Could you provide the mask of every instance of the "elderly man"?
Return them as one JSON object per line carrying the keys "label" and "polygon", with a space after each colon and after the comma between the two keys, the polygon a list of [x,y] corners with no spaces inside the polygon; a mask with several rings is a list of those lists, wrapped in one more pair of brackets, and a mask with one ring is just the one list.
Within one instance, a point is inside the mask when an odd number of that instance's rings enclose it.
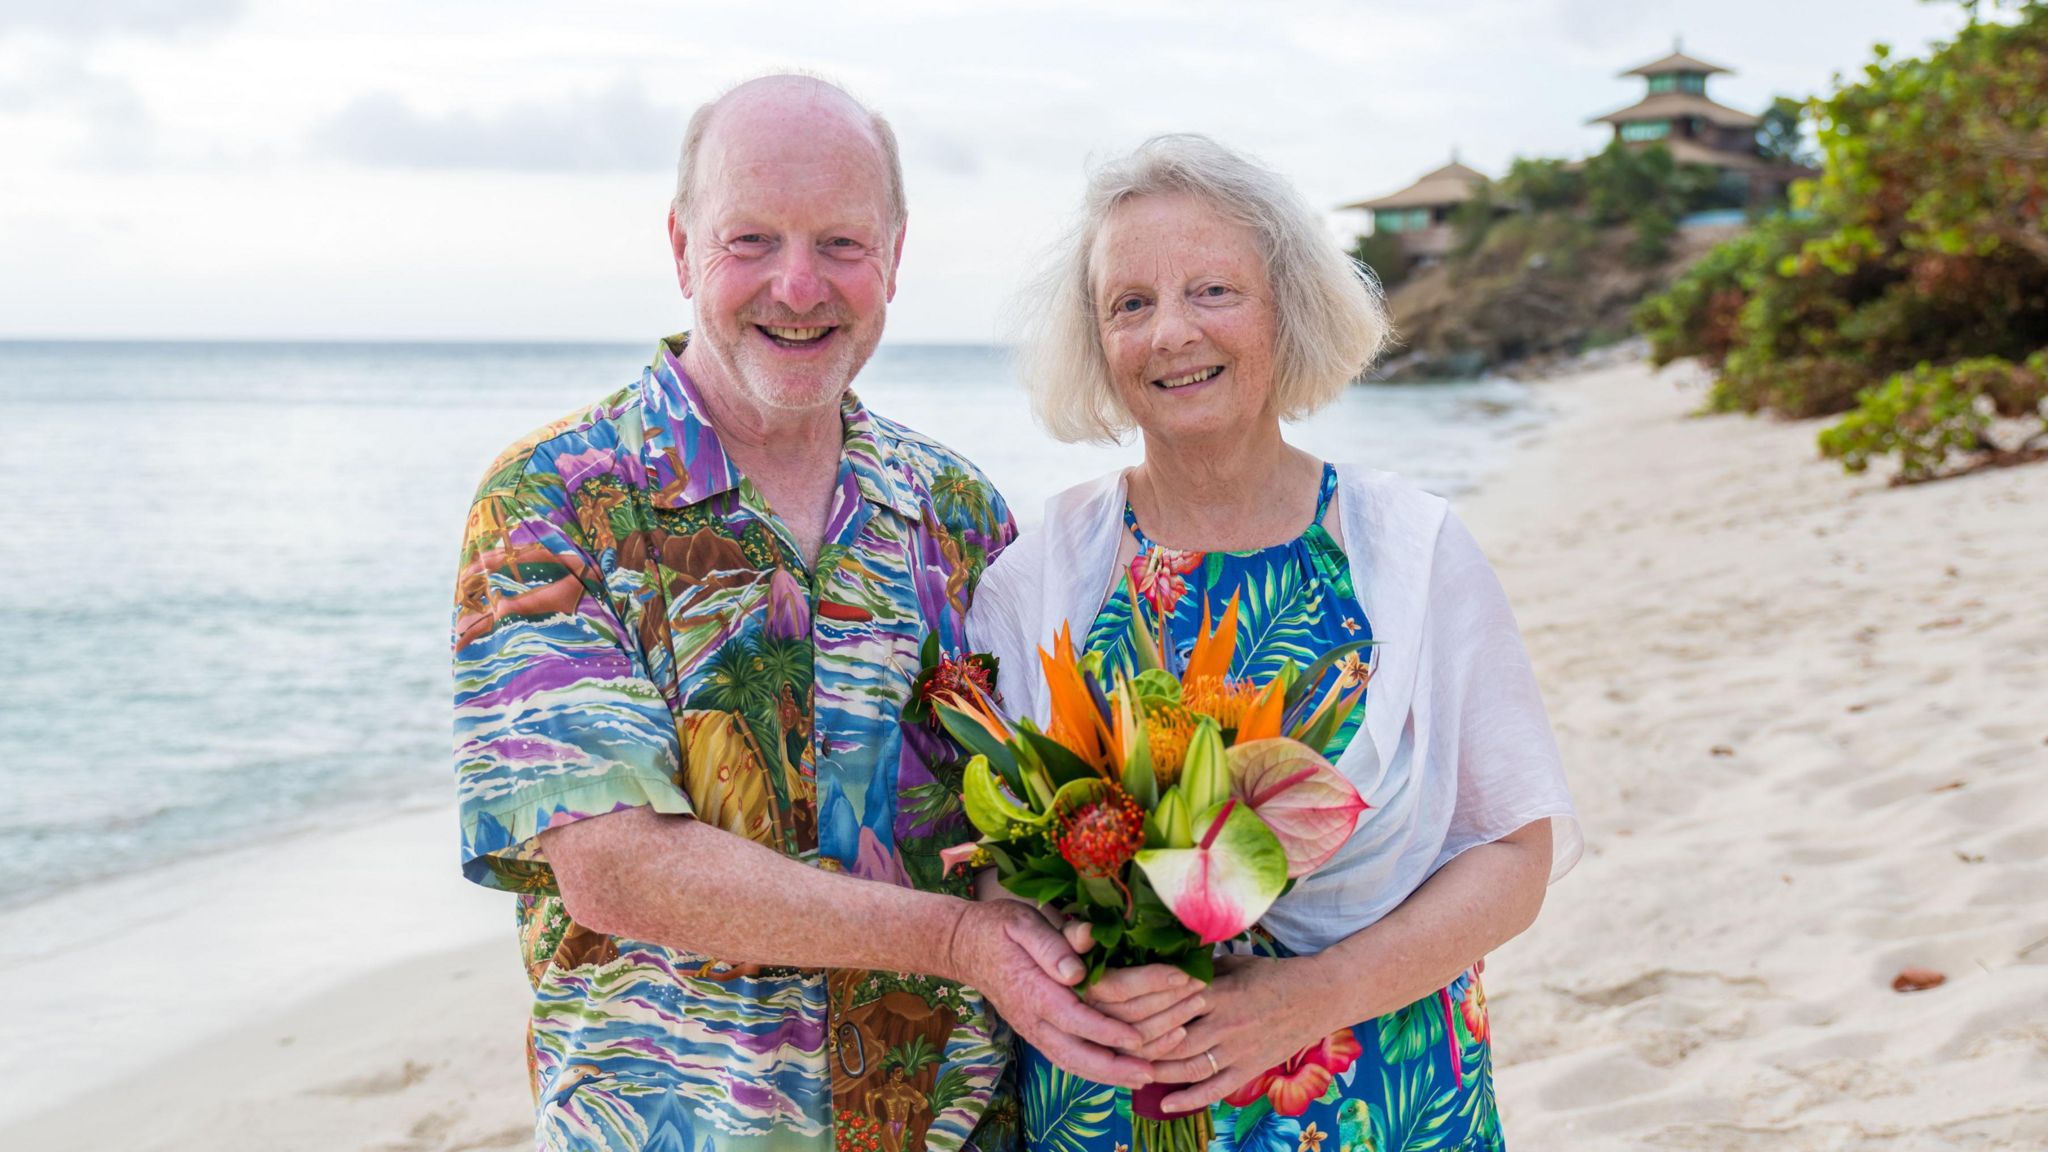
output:
{"label": "elderly man", "polygon": [[1129,1054],[1155,1038],[1074,998],[1081,967],[1066,940],[1021,903],[972,903],[938,865],[938,850],[968,838],[943,750],[900,719],[927,635],[956,651],[974,579],[1015,532],[1005,505],[976,470],[943,447],[866,411],[848,387],[879,341],[905,235],[901,170],[888,124],[832,85],[786,75],[747,83],[697,112],[687,130],[669,233],[682,293],[695,302],[696,331],[665,341],[638,382],[513,447],[489,471],[469,516],[455,616],[457,763],[466,876],[519,894],[519,929],[535,994],[529,1055],[543,1146],[580,1148],[897,1149],[924,1152],[1007,1145],[1018,1127],[1004,1019],[1061,1063],[1096,1080],[1141,1084],[1151,1066]]}

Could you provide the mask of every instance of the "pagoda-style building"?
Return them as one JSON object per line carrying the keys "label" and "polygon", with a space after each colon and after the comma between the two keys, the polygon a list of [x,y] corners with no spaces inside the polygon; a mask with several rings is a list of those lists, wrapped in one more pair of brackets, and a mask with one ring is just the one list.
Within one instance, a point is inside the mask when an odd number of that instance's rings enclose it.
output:
{"label": "pagoda-style building", "polygon": [[1713,101],[1706,93],[1708,76],[1731,70],[1685,54],[1676,47],[1670,55],[1620,74],[1622,78],[1642,77],[1647,90],[1637,103],[1587,122],[1613,125],[1615,139],[1630,147],[1665,146],[1679,163],[1700,164],[1718,169],[1729,200],[1735,205],[1758,205],[1782,197],[1786,185],[1811,173],[1806,169],[1769,161],[1759,155],[1756,134],[1761,118]]}
{"label": "pagoda-style building", "polygon": [[1407,187],[1387,195],[1341,206],[1346,210],[1363,210],[1371,214],[1374,233],[1398,235],[1404,250],[1417,265],[1437,262],[1449,251],[1453,238],[1450,216],[1457,207],[1472,197],[1475,188],[1489,180],[1485,175],[1457,161],[1454,157],[1451,163],[1426,174]]}

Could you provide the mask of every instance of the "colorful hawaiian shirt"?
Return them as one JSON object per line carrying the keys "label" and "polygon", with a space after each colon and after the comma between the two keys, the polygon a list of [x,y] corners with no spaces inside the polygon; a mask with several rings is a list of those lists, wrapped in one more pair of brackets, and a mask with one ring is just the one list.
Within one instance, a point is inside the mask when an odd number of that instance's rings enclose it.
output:
{"label": "colorful hawaiian shirt", "polygon": [[456,764],[466,876],[518,894],[519,931],[535,996],[529,1057],[544,1146],[730,1152],[813,1149],[853,1152],[938,1152],[1008,1145],[1018,1110],[1006,1073],[1010,1037],[978,994],[933,978],[889,972],[782,969],[741,964],[585,930],[568,919],[536,834],[578,819],[638,806],[692,816],[815,865],[881,882],[958,892],[939,864],[938,851],[970,838],[948,747],[900,717],[928,633],[956,651],[973,582],[1016,531],[1002,499],[977,471],[946,449],[845,399],[839,489],[818,560],[808,566],[759,493],[728,459],[679,360],[684,338],[669,338],[638,383],[514,446],[490,470],[469,513],[454,614]]}

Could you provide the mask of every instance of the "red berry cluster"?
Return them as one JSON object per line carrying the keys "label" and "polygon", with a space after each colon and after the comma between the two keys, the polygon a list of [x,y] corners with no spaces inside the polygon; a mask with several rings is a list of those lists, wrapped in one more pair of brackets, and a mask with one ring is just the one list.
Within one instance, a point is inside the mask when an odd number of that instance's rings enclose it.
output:
{"label": "red berry cluster", "polygon": [[1132,797],[1120,790],[1114,790],[1104,797],[1078,805],[1068,813],[1062,823],[1058,846],[1061,855],[1083,876],[1108,877],[1116,875],[1121,866],[1131,859],[1144,843],[1143,814]]}
{"label": "red berry cluster", "polygon": [[941,656],[917,690],[927,705],[958,700],[972,701],[978,698],[987,698],[993,696],[993,682],[987,670],[982,664],[970,659]]}

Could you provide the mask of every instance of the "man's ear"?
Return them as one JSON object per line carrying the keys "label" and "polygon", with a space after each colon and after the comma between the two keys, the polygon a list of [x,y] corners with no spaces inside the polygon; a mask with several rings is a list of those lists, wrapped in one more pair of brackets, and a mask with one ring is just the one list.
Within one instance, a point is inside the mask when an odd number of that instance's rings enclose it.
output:
{"label": "man's ear", "polygon": [[897,271],[900,266],[908,224],[907,217],[899,227],[894,243],[889,270],[885,302],[893,302],[897,281]]}
{"label": "man's ear", "polygon": [[687,253],[687,237],[672,205],[667,220],[668,237],[680,290],[686,299],[691,298],[693,293],[690,280]]}

